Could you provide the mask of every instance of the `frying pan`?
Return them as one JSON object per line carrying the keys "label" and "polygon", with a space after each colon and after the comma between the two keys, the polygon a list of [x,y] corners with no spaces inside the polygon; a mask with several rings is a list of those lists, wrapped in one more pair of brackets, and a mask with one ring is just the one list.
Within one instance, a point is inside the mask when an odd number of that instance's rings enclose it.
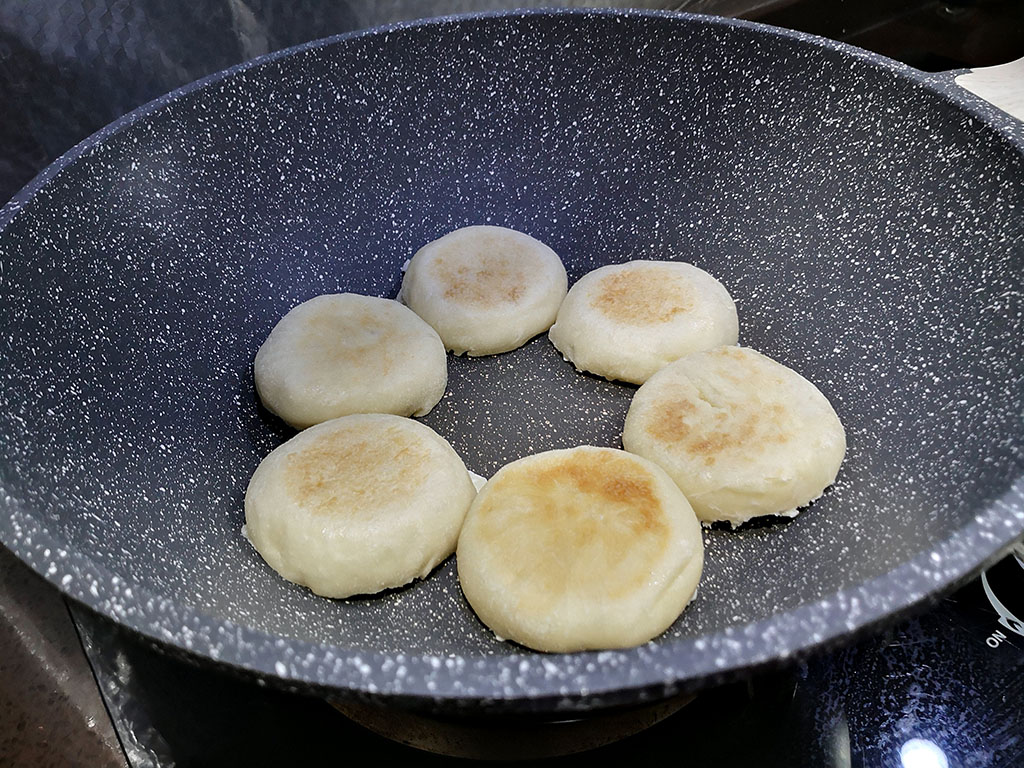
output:
{"label": "frying pan", "polygon": [[[1024,132],[1010,117],[955,85],[951,74],[928,75],[845,45],[748,23],[665,13],[559,11],[453,17],[339,36],[265,57],[187,86],[120,119],[70,151],[23,190],[0,217],[0,340],[0,540],[67,595],[168,649],[292,688],[339,696],[377,696],[411,707],[536,712],[631,704],[720,680],[853,636],[955,585],[1004,553],[1024,529],[1022,270],[1024,263]],[[243,490],[257,463],[292,432],[259,406],[252,383],[253,354],[278,318],[298,302],[328,291],[395,296],[403,263],[420,244],[475,222],[512,226],[553,246],[574,280],[599,265],[639,258],[679,258],[706,268],[728,287],[740,308],[741,340],[803,373],[829,396],[848,430],[849,452],[836,485],[794,521],[707,533],[707,565],[699,597],[667,633],[640,648],[564,655],[536,654],[497,640],[476,619],[460,595],[451,558],[426,580],[375,598],[329,601],[279,579],[241,538]],[[485,476],[520,455],[585,443],[617,446],[632,387],[576,373],[542,336],[508,355],[449,361],[449,392],[424,421],[450,440],[471,468]]]}

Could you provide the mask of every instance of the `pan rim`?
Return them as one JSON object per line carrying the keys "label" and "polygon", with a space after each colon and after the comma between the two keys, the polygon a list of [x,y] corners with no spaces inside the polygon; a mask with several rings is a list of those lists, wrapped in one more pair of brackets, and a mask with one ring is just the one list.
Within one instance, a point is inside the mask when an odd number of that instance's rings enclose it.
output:
{"label": "pan rim", "polygon": [[[294,638],[284,638],[213,616],[191,606],[171,601],[138,584],[131,584],[42,529],[34,517],[27,517],[34,530],[20,530],[13,538],[22,546],[11,546],[7,535],[14,519],[11,496],[2,497],[9,516],[0,518],[0,538],[19,558],[68,597],[164,650],[198,664],[211,662],[236,675],[291,690],[301,690],[335,698],[364,697],[392,701],[409,708],[456,711],[483,707],[492,712],[576,712],[654,700],[733,680],[760,670],[781,666],[893,623],[911,611],[924,607],[1006,556],[1020,539],[1024,510],[1009,504],[1024,497],[1024,475],[996,503],[984,508],[960,534],[970,532],[971,549],[950,537],[876,578],[813,602],[708,636],[680,638],[660,646],[655,640],[634,648],[549,655],[524,649],[508,656],[479,655],[471,665],[465,657],[363,651]],[[372,674],[386,663],[405,667],[405,675],[383,682]],[[58,553],[63,568],[44,570],[35,563],[44,550]],[[703,657],[704,663],[679,675],[671,665],[673,659]],[[1002,524],[1009,536],[994,547],[986,547]],[[85,585],[110,584],[113,595],[131,601],[127,603]],[[843,615],[849,619],[844,631],[829,631]],[[953,561],[971,563],[963,568],[942,568]],[[572,684],[552,690],[551,678]],[[781,618],[790,624],[788,633],[777,630]],[[901,585],[898,596],[886,586]],[[822,628],[807,636],[808,625]],[[1000,505],[1012,514],[998,516]],[[269,647],[281,653],[259,653]]]}
{"label": "pan rim", "polygon": [[[37,517],[0,488],[0,541],[65,595],[160,646],[277,685],[333,695],[367,695],[392,699],[414,706],[487,706],[495,710],[576,711],[669,696],[679,691],[731,679],[753,670],[785,661],[866,632],[947,591],[1002,557],[1024,531],[1024,474],[998,500],[978,511],[968,527],[868,582],[747,624],[727,627],[718,633],[622,650],[549,655],[524,651],[509,656],[451,657],[365,651],[273,635],[212,616],[130,583],[45,530]],[[399,23],[345,33],[283,49],[204,77],[140,106],[78,143],[37,175],[0,210],[0,233],[66,168],[127,127],[198,90],[273,61],[354,39],[479,19],[553,16],[661,18],[767,33],[835,51],[889,71],[947,100],[1024,157],[1024,125],[953,83],[952,73],[928,74],[874,53],[824,38],[747,21],[667,11],[582,9],[539,9],[460,14]],[[383,681],[373,674],[386,659],[406,668],[405,676]],[[58,553],[61,568],[51,570],[41,564],[57,560],[42,555],[43,549]],[[685,670],[671,662],[689,658]],[[821,626],[821,632],[805,633],[808,626]],[[789,623],[789,633],[777,629]]]}

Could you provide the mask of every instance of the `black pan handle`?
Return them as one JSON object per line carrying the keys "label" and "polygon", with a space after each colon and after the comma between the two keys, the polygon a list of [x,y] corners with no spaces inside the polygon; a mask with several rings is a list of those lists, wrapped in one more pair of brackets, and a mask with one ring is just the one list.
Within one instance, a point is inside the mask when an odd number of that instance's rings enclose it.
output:
{"label": "black pan handle", "polygon": [[976,68],[955,77],[955,83],[1016,118],[1024,121],[1024,57],[1001,65]]}

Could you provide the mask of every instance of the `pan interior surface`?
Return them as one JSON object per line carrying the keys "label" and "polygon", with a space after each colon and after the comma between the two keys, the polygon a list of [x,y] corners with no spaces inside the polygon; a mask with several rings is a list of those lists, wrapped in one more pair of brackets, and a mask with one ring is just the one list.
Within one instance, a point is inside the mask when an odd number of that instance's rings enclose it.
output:
{"label": "pan interior surface", "polygon": [[[849,450],[836,485],[792,522],[707,533],[706,567],[698,598],[656,645],[668,648],[807,605],[880,577],[956,536],[984,510],[1003,505],[1019,531],[1021,451],[1024,163],[1017,148],[937,94],[876,61],[756,27],[666,16],[529,14],[444,21],[348,37],[271,59],[176,96],[108,136],[36,191],[0,232],[1,339],[0,492],[7,510],[0,532],[4,541],[58,583],[66,567],[40,531],[95,566],[70,569],[63,585],[111,616],[124,617],[134,590],[279,639],[327,644],[338,653],[428,654],[485,661],[523,651],[493,638],[462,599],[451,559],[426,581],[370,599],[325,600],[276,576],[241,536],[243,491],[259,460],[293,433],[259,406],[252,382],[252,357],[276,321],[293,305],[319,294],[346,291],[395,297],[403,263],[419,246],[461,226],[490,223],[525,231],[560,253],[572,282],[598,266],[634,259],[682,259],[709,271],[727,286],[739,307],[740,340],[802,373],[830,398],[847,429]],[[510,460],[538,451],[587,444],[617,446],[633,387],[577,374],[542,335],[516,352],[485,358],[449,358],[449,392],[424,421],[450,441],[472,470],[486,476]],[[178,629],[163,627],[151,634],[188,647]],[[936,582],[949,577],[936,555]]]}

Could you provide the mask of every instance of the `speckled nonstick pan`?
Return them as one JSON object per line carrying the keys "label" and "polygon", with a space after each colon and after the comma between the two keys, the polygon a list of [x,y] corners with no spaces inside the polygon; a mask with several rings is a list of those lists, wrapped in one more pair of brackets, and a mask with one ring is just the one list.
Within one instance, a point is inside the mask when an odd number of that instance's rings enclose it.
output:
{"label": "speckled nonstick pan", "polygon": [[[174,92],[115,122],[61,158],[19,194],[0,216],[0,540],[66,594],[166,647],[283,684],[337,695],[376,694],[410,706],[535,711],[628,704],[717,680],[853,635],[948,588],[1000,555],[1024,531],[1021,343],[1024,252],[1024,132],[1011,118],[955,85],[951,74],[929,75],[843,45],[746,23],[681,15],[590,11],[474,16],[391,27],[317,42],[257,60]],[[329,601],[280,579],[241,538],[243,492],[258,461],[293,433],[258,405],[250,370],[254,353],[277,319],[301,300],[329,291],[395,296],[403,263],[422,243],[474,222],[507,225],[542,239],[562,255],[572,281],[601,264],[640,258],[680,258],[720,277],[739,304],[741,340],[803,373],[830,397],[848,430],[849,452],[835,488],[792,522],[707,534],[707,565],[699,597],[667,634],[642,647],[612,652],[544,656],[499,641],[478,622],[459,593],[452,559],[424,581],[370,600]],[[633,388],[576,373],[542,335],[516,352],[482,359],[451,359],[449,392],[425,421],[451,441],[473,470],[485,475],[527,453],[585,443],[616,446]]]}

